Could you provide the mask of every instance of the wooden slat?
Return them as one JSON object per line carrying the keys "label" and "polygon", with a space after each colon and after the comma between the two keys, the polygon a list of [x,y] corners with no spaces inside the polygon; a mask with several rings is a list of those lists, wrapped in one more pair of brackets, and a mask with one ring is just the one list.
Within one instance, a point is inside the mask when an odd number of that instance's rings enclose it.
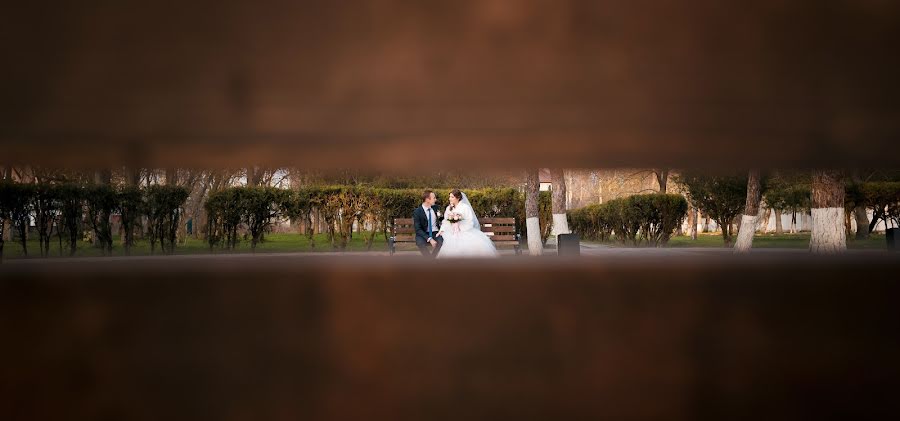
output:
{"label": "wooden slat", "polygon": [[394,218],[394,225],[412,225],[413,223],[413,219],[411,218]]}
{"label": "wooden slat", "polygon": [[395,242],[414,242],[415,240],[415,236],[413,235],[398,235],[396,236],[395,237]]}
{"label": "wooden slat", "polygon": [[516,241],[516,239],[514,235],[494,235],[488,237],[492,239],[492,240],[496,242],[499,241]]}
{"label": "wooden slat", "polygon": [[488,227],[482,226],[481,229],[482,232],[515,232],[516,228],[513,226],[507,226],[502,225],[498,226],[494,226]]}
{"label": "wooden slat", "polygon": [[411,245],[414,246],[417,244],[413,241],[404,241],[402,242],[395,242],[395,248],[408,247]]}
{"label": "wooden slat", "polygon": [[395,226],[394,229],[395,234],[402,234],[415,233],[415,228],[413,227]]}
{"label": "wooden slat", "polygon": [[515,224],[515,218],[508,218],[499,217],[495,218],[479,218],[479,222],[482,224],[503,224],[507,225],[511,224]]}

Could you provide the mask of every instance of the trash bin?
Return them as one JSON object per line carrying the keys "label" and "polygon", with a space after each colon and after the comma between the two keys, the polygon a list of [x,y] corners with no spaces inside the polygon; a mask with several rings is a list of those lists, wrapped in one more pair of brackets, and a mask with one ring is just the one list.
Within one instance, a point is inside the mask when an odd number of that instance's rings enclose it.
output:
{"label": "trash bin", "polygon": [[577,234],[571,233],[573,234],[559,234],[557,238],[558,242],[558,256],[580,256],[580,236]]}
{"label": "trash bin", "polygon": [[887,249],[893,251],[897,251],[900,247],[900,228],[886,228],[886,233]]}

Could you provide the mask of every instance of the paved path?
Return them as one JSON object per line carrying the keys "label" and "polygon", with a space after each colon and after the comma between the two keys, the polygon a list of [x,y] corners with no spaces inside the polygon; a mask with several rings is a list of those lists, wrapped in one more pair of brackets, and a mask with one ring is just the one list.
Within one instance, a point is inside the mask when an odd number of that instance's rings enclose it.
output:
{"label": "paved path", "polygon": [[[394,257],[385,251],[376,251],[362,252],[298,252],[276,253],[235,253],[135,256],[94,257],[6,259],[2,264],[11,266],[28,265],[41,265],[80,262],[88,263],[109,262],[164,262],[219,261],[225,260],[234,262],[294,259],[338,258],[342,257],[391,258],[409,261],[419,257],[418,251],[398,251]],[[590,257],[621,259],[633,259],[687,257],[724,257],[733,255],[732,250],[727,248],[641,248],[615,247],[599,244],[581,243],[581,256]],[[804,256],[809,254],[806,249],[764,248],[751,250],[752,255]],[[882,255],[889,253],[885,250],[849,250],[846,254],[857,255]],[[501,255],[506,259],[527,258],[527,250],[520,256],[516,256],[512,250],[501,250]],[[555,257],[557,254],[555,248],[547,248],[544,256]]]}

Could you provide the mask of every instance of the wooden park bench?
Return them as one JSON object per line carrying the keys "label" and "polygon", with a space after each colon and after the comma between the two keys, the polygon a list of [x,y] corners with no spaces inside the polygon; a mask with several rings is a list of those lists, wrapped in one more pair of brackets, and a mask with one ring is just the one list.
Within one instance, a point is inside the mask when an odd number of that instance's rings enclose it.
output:
{"label": "wooden park bench", "polygon": [[[521,254],[520,236],[516,233],[515,218],[479,218],[482,232],[486,233],[498,249],[512,247],[517,255]],[[393,218],[392,236],[389,239],[389,248],[391,256],[395,253],[397,245],[412,244],[415,248],[415,230],[412,218]]]}

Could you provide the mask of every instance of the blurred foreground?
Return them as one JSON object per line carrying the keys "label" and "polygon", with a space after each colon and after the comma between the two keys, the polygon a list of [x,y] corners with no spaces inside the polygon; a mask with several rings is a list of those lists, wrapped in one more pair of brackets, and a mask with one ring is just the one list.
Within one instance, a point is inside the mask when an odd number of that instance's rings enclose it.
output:
{"label": "blurred foreground", "polygon": [[416,257],[258,255],[224,259],[207,256],[93,260],[78,259],[39,264],[8,264],[0,267],[0,359],[0,413],[3,419],[364,419],[369,420],[438,419],[883,419],[900,408],[894,393],[900,385],[900,285],[897,281],[897,254],[869,253],[818,259],[804,254],[706,258],[679,257],[502,259],[488,262],[452,261],[427,262]]}

